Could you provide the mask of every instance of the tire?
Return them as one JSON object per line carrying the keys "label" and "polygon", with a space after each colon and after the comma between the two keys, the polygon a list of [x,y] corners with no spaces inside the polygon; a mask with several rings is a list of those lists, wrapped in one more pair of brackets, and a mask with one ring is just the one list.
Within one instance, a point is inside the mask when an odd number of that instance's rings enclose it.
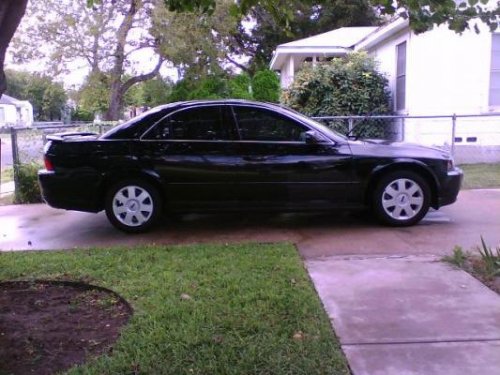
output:
{"label": "tire", "polygon": [[425,179],[417,173],[408,171],[396,171],[383,176],[377,185],[373,197],[373,206],[374,212],[377,217],[382,223],[393,226],[408,226],[416,224],[425,216],[429,209],[431,192],[429,185]]}
{"label": "tire", "polygon": [[156,188],[148,183],[138,180],[125,180],[115,185],[109,189],[106,196],[105,209],[108,219],[116,228],[128,233],[139,233],[148,230],[158,219],[161,213],[161,209],[162,205],[160,196]]}

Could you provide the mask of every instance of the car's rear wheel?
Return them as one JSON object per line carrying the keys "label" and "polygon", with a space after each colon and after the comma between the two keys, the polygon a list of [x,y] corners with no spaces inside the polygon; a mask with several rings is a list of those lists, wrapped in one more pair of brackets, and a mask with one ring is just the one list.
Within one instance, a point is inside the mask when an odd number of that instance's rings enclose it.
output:
{"label": "car's rear wheel", "polygon": [[151,227],[157,220],[161,213],[161,198],[156,188],[149,184],[138,180],[127,180],[114,185],[108,192],[106,198],[106,214],[110,222],[117,228],[125,232],[134,233],[143,232]]}
{"label": "car's rear wheel", "polygon": [[430,196],[431,192],[428,184],[425,179],[416,173],[408,171],[398,171],[385,175],[379,182],[373,196],[373,205],[374,211],[381,222],[394,226],[407,226],[412,225],[420,221],[428,211],[430,204]]}

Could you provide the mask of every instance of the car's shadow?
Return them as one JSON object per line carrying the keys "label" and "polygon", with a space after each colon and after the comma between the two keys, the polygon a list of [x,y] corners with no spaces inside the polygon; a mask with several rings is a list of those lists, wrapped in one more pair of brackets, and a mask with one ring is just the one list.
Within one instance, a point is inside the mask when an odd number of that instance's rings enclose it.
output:
{"label": "car's shadow", "polygon": [[[348,211],[340,210],[333,212],[287,213],[241,213],[205,214],[166,215],[152,230],[152,232],[181,230],[188,229],[194,232],[200,230],[204,232],[209,231],[228,231],[244,229],[255,229],[260,228],[266,230],[286,229],[291,230],[314,228],[333,228],[337,229],[344,228],[390,228],[378,222],[368,210],[360,210]],[[430,225],[439,225],[450,221],[446,216],[437,211],[431,210],[417,226]]]}

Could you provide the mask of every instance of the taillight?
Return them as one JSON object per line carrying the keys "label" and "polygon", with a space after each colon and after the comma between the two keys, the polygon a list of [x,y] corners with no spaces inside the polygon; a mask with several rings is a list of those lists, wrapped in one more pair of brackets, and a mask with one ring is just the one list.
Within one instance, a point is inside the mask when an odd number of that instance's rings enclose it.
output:
{"label": "taillight", "polygon": [[52,163],[46,155],[44,157],[44,161],[45,167],[47,171],[53,171],[54,169],[54,168]]}

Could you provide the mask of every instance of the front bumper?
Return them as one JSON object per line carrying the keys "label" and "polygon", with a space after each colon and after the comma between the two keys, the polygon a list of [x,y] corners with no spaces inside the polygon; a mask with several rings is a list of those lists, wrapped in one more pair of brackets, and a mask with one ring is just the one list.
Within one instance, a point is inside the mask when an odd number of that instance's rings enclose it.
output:
{"label": "front bumper", "polygon": [[454,203],[457,199],[459,191],[461,187],[463,180],[463,172],[460,168],[456,167],[454,169],[448,172],[446,178],[442,181],[437,204],[437,208]]}
{"label": "front bumper", "polygon": [[88,212],[100,212],[103,208],[101,196],[99,192],[99,180],[95,178],[95,175],[84,174],[86,173],[76,175],[74,174],[58,173],[51,171],[41,170],[37,173],[43,199],[46,203],[55,208]]}

